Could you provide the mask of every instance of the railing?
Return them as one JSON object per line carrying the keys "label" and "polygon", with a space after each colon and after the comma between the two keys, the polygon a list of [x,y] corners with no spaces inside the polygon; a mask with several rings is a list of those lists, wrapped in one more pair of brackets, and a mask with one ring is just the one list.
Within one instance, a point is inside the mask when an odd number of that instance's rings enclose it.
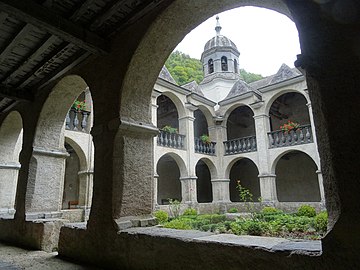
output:
{"label": "railing", "polygon": [[240,153],[250,152],[257,151],[256,138],[256,136],[248,136],[250,137],[245,137],[229,140],[224,142],[225,154],[226,155],[232,155]]}
{"label": "railing", "polygon": [[295,130],[292,130],[288,132],[287,132],[280,130],[275,131],[271,132],[268,133],[269,141],[269,148],[274,148],[290,146],[303,144],[312,143],[313,142],[313,138],[311,129],[311,125],[304,125]]}
{"label": "railing", "polygon": [[79,131],[87,133],[89,132],[88,124],[89,125],[88,121],[90,113],[91,112],[85,111],[78,111],[74,109],[70,109],[67,114],[66,117],[65,123],[67,131],[68,130]]}
{"label": "railing", "polygon": [[195,152],[198,153],[210,155],[215,155],[215,148],[216,142],[204,143],[201,139],[197,138],[195,138]]}
{"label": "railing", "polygon": [[170,148],[183,149],[184,147],[184,141],[185,135],[183,135],[175,133],[171,133],[161,130],[157,138],[157,143],[159,146],[170,147]]}

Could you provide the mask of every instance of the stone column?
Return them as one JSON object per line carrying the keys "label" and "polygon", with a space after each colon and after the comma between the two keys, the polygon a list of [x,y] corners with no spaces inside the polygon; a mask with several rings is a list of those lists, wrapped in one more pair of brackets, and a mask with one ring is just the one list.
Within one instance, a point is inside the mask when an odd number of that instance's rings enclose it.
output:
{"label": "stone column", "polygon": [[213,201],[214,203],[219,202],[230,202],[230,194],[229,189],[230,179],[211,179],[213,196]]}
{"label": "stone column", "polygon": [[113,186],[113,212],[114,218],[121,218],[126,219],[132,216],[150,215],[153,209],[154,200],[154,174],[153,153],[153,137],[158,134],[158,130],[154,125],[143,123],[139,123],[126,119],[115,119],[109,123],[109,128],[114,130],[117,129],[115,140],[113,158],[113,177],[114,181]]}
{"label": "stone column", "polygon": [[322,172],[319,170],[316,171],[318,177],[319,189],[320,193],[321,203],[325,205],[325,196],[323,183],[323,179]]}
{"label": "stone column", "polygon": [[158,196],[158,183],[159,175],[155,173],[154,175],[153,188],[153,211],[158,205],[158,200],[157,202]]}
{"label": "stone column", "polygon": [[268,149],[269,149],[267,133],[270,129],[269,124],[269,116],[265,114],[258,114],[253,117],[255,122],[256,136],[257,149],[258,159],[258,167],[259,173],[260,175],[269,173],[270,170],[269,165],[269,156]]}
{"label": "stone column", "polygon": [[80,171],[79,173],[78,171],[79,183],[79,206],[85,208],[90,208],[91,206],[92,199],[93,183],[93,171]]}
{"label": "stone column", "polygon": [[[59,149],[50,150],[48,149],[34,148],[29,167],[29,177],[26,195],[26,213],[29,214],[39,213],[39,217],[53,217],[58,216],[62,206],[62,202],[65,170],[65,160],[68,156],[68,154],[65,150]],[[46,213],[45,216],[42,214]]]}
{"label": "stone column", "polygon": [[180,178],[182,195],[182,203],[196,203],[197,201],[197,192],[196,185],[197,177],[195,176],[189,176]]}
{"label": "stone column", "polygon": [[276,186],[276,175],[272,174],[263,174],[258,176],[260,181],[260,188],[262,200],[264,202],[273,203],[278,201],[277,197]]}
{"label": "stone column", "polygon": [[21,166],[19,163],[6,163],[0,164],[0,213],[3,212],[10,213],[14,212],[15,201],[16,191],[17,184],[18,172]]}

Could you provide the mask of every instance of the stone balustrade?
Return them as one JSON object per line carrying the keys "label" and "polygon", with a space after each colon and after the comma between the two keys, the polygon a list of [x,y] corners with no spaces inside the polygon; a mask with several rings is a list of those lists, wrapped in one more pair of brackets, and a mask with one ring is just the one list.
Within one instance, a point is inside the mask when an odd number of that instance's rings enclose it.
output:
{"label": "stone balustrade", "polygon": [[313,142],[313,138],[312,134],[311,125],[303,125],[298,128],[298,129],[287,132],[280,130],[275,131],[271,132],[268,133],[269,143],[269,148],[274,148],[290,146],[302,144],[312,143]]}
{"label": "stone balustrade", "polygon": [[90,112],[86,111],[78,111],[72,108],[67,113],[65,122],[67,131],[68,130],[79,131],[87,133],[89,133],[90,128],[88,123]]}
{"label": "stone balustrade", "polygon": [[232,155],[240,153],[250,152],[257,151],[256,138],[256,136],[250,136],[246,137],[238,138],[230,140],[224,142],[225,155]]}
{"label": "stone balustrade", "polygon": [[195,153],[205,154],[210,155],[215,155],[215,148],[216,142],[204,143],[201,139],[197,138],[195,138]]}
{"label": "stone balustrade", "polygon": [[160,146],[173,148],[180,149],[184,149],[184,141],[185,135],[183,135],[175,133],[171,133],[161,130],[160,129],[160,133],[158,135],[157,140],[157,144]]}

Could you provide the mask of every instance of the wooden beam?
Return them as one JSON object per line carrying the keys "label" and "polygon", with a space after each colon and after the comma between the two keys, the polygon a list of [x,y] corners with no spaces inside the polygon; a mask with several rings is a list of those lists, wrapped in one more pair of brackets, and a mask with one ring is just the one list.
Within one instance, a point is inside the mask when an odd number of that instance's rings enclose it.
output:
{"label": "wooden beam", "polygon": [[118,1],[107,9],[102,15],[98,16],[94,22],[90,25],[90,29],[93,30],[97,29],[115,14],[121,6],[122,6],[128,1],[126,0],[120,0]]}
{"label": "wooden beam", "polygon": [[34,97],[31,91],[30,90],[22,89],[15,89],[3,86],[0,86],[0,97],[3,97],[18,101],[32,101]]}
{"label": "wooden beam", "polygon": [[0,55],[0,64],[4,63],[3,62],[12,51],[29,32],[30,31],[35,28],[35,27],[29,24],[26,24],[25,27],[23,27],[21,31],[17,33],[15,37],[13,37],[9,43],[5,46],[2,49]]}
{"label": "wooden beam", "polygon": [[70,18],[71,21],[75,22],[79,20],[87,11],[96,1],[97,0],[86,0],[72,15]]}
{"label": "wooden beam", "polygon": [[62,76],[71,69],[79,64],[92,54],[83,50],[81,50],[73,55],[62,63],[60,66],[51,72],[44,78],[34,85],[34,86],[31,87],[36,91],[43,88],[50,83],[55,80]]}
{"label": "wooden beam", "polygon": [[31,24],[52,34],[57,36],[66,41],[74,44],[92,53],[96,54],[105,53],[109,51],[106,40],[78,25],[64,18],[45,7],[37,4],[31,0],[31,4],[26,0],[0,0],[0,10],[5,12],[21,21]]}

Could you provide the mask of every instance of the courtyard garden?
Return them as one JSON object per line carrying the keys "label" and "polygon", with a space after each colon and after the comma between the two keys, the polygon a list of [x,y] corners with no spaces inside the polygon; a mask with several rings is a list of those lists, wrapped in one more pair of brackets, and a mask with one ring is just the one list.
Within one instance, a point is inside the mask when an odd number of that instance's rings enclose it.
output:
{"label": "courtyard garden", "polygon": [[317,240],[323,237],[327,230],[328,215],[326,211],[318,213],[312,206],[306,205],[302,205],[295,213],[286,213],[273,207],[264,207],[259,211],[254,210],[252,200],[252,196],[250,192],[239,185],[238,188],[240,196],[245,203],[247,209],[246,213],[238,213],[237,208],[230,208],[226,214],[198,214],[196,209],[188,208],[180,214],[180,202],[174,200],[170,200],[169,210],[170,215],[165,211],[160,210],[153,213],[157,219],[160,226],[167,228],[186,230],[194,230],[207,231],[215,233],[225,233],[239,235],[247,235],[262,236],[279,237],[291,239],[296,239]]}

